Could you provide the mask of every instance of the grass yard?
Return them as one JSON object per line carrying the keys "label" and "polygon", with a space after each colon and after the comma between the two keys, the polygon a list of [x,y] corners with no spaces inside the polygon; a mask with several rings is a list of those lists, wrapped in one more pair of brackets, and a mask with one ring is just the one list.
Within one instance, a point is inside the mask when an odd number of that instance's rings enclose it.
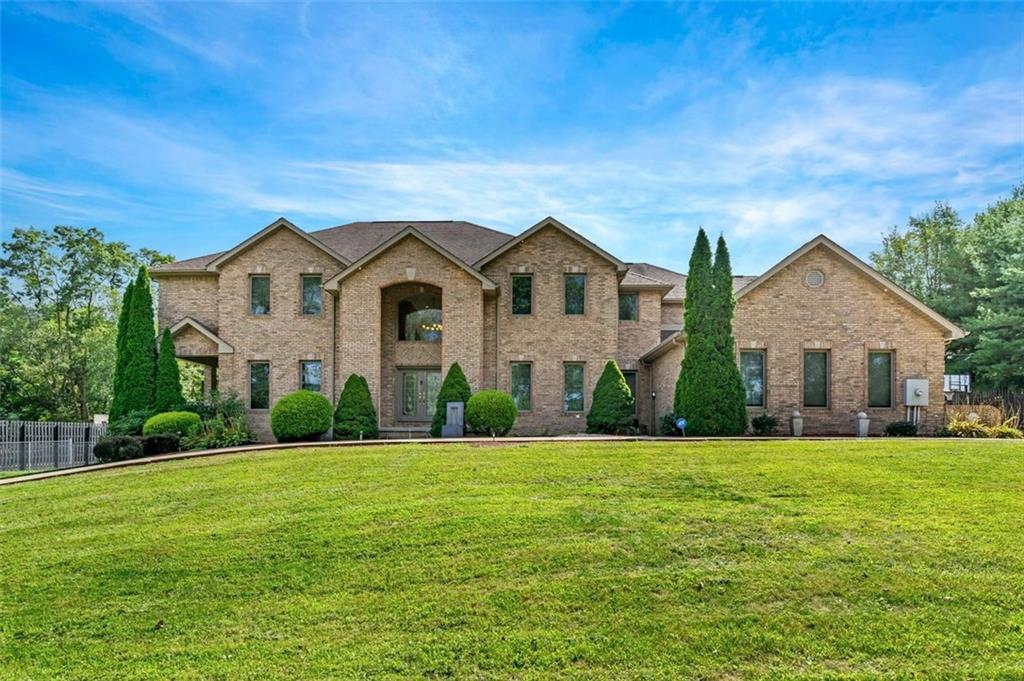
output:
{"label": "grass yard", "polygon": [[388,446],[235,455],[108,471],[0,488],[0,673],[4,678],[150,679],[278,679],[335,677],[604,678],[1024,678],[1024,445],[1010,442],[876,440],[865,442],[565,443],[513,446]]}

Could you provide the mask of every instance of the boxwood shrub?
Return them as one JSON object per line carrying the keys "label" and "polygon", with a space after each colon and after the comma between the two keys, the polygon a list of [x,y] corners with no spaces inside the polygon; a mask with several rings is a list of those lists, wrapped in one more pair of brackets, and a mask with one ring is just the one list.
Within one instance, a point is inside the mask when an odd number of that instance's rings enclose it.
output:
{"label": "boxwood shrub", "polygon": [[168,453],[178,452],[181,448],[179,435],[172,433],[160,433],[143,437],[141,441],[144,456],[153,456]]}
{"label": "boxwood shrub", "polygon": [[885,428],[885,435],[892,437],[914,437],[918,435],[918,427],[914,422],[903,420],[888,423]]}
{"label": "boxwood shrub", "polygon": [[198,432],[201,426],[201,420],[198,414],[188,411],[172,411],[158,414],[148,419],[143,426],[142,432],[144,436],[159,434],[174,434],[180,437],[187,437]]}
{"label": "boxwood shrub", "polygon": [[487,434],[493,437],[506,435],[513,428],[518,412],[512,397],[506,393],[496,390],[483,390],[471,396],[466,406],[465,415],[467,425],[473,432]]}
{"label": "boxwood shrub", "polygon": [[96,459],[101,463],[139,458],[144,455],[142,438],[131,436],[114,436],[101,438],[94,447],[93,452]]}
{"label": "boxwood shrub", "polygon": [[276,439],[280,442],[312,441],[318,439],[332,427],[333,408],[327,398],[320,393],[307,390],[300,390],[283,396],[271,409],[271,429]]}

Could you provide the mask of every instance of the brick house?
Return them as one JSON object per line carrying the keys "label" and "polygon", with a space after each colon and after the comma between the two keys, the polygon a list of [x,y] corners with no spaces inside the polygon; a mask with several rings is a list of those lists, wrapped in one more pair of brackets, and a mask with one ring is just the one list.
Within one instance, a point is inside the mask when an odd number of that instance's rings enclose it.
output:
{"label": "brick house", "polygon": [[[651,264],[623,262],[551,217],[515,236],[465,222],[360,222],[308,233],[282,218],[228,251],[154,267],[151,274],[159,285],[159,326],[171,328],[180,358],[204,364],[207,387],[237,392],[248,405],[251,427],[269,440],[269,409],[281,395],[302,388],[319,390],[335,402],[348,374],[360,373],[368,380],[384,435],[425,434],[443,374],[457,360],[474,390],[497,388],[512,394],[520,409],[515,434],[557,434],[583,431],[593,389],[606,360],[616,358],[636,396],[637,426],[656,433],[660,416],[670,412],[686,336],[682,332],[684,275]],[[819,235],[758,277],[735,277],[737,360],[743,373],[751,415],[766,412],[779,416],[786,430],[793,410],[803,412],[805,433],[853,433],[856,412],[867,411],[873,432],[907,415],[905,379],[925,379],[928,386],[909,399],[928,402],[917,410],[926,431],[942,423],[944,343],[965,333],[824,236]]]}

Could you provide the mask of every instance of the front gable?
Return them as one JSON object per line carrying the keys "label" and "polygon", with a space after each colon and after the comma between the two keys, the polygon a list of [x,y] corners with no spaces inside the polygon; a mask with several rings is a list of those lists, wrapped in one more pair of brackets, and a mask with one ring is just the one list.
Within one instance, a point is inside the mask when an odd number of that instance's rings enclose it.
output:
{"label": "front gable", "polygon": [[625,263],[557,220],[551,217],[547,217],[525,231],[520,235],[500,246],[489,254],[475,263],[475,268],[482,268],[507,253],[515,250],[539,234],[543,234],[553,231],[558,232],[572,242],[613,265],[620,276],[624,276],[629,268]]}
{"label": "front gable", "polygon": [[185,317],[169,328],[175,344],[176,355],[180,357],[192,357],[209,356],[221,354],[232,354],[234,351],[233,347],[204,325],[191,317]]}
{"label": "front gable", "polygon": [[260,231],[228,251],[221,254],[211,261],[204,269],[215,272],[220,270],[222,266],[243,253],[251,249],[281,230],[288,231],[330,257],[342,266],[349,264],[349,260],[282,217],[272,223]]}

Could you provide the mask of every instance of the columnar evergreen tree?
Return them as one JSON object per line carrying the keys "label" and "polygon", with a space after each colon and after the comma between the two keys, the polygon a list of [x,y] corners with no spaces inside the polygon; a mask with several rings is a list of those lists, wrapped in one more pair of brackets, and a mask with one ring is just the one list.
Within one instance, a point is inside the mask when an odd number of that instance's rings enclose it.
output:
{"label": "columnar evergreen tree", "polygon": [[736,364],[731,324],[735,303],[732,293],[731,267],[724,239],[719,239],[717,255],[713,266],[709,241],[702,228],[698,234],[690,260],[686,289],[684,320],[686,346],[675,394],[674,413],[687,419],[687,432],[694,435],[741,435],[747,425],[743,386]]}
{"label": "columnar evergreen tree", "polygon": [[440,437],[446,417],[447,406],[448,402],[459,402],[468,403],[471,394],[471,390],[465,375],[458,362],[454,362],[449,369],[439,390],[430,431],[432,437]]}
{"label": "columnar evergreen tree", "polygon": [[131,313],[134,282],[129,281],[122,299],[117,325],[115,348],[116,353],[112,395],[109,416],[111,420],[116,420],[124,416],[128,412],[124,407],[124,395],[121,388],[124,382],[125,364],[125,355],[124,346],[127,333],[128,319]]}
{"label": "columnar evergreen tree", "polygon": [[169,328],[164,330],[161,339],[156,369],[154,408],[157,412],[165,412],[174,410],[180,407],[184,402],[177,359],[174,345]]}
{"label": "columnar evergreen tree", "polygon": [[595,387],[591,402],[591,408],[587,416],[587,433],[623,434],[633,426],[634,418],[633,397],[623,374],[614,360],[608,360]]}
{"label": "columnar evergreen tree", "polygon": [[717,243],[712,274],[715,300],[714,313],[714,323],[708,330],[714,334],[716,350],[719,354],[718,365],[719,371],[716,389],[712,396],[716,401],[721,435],[742,435],[747,428],[746,395],[736,358],[735,341],[732,329],[732,321],[736,303],[732,289],[732,274],[730,257],[724,237],[720,236]]}
{"label": "columnar evergreen tree", "polygon": [[131,298],[131,307],[127,321],[123,348],[124,362],[123,380],[120,388],[124,401],[122,405],[125,414],[132,411],[147,411],[152,409],[155,394],[156,352],[156,342],[150,281],[146,267],[140,267]]}
{"label": "columnar evergreen tree", "polygon": [[378,437],[378,419],[366,379],[362,376],[357,374],[349,374],[340,396],[334,416],[334,438],[347,440],[368,439],[374,439]]}

